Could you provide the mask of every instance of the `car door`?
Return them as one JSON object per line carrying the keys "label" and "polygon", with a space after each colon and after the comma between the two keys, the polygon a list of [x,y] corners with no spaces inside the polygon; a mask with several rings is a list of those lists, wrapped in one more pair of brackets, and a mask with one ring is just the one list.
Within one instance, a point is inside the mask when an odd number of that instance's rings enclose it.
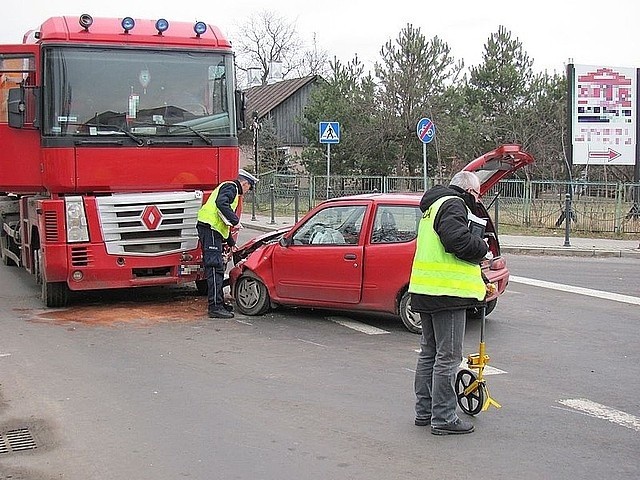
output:
{"label": "car door", "polygon": [[293,231],[288,245],[275,248],[272,259],[272,268],[276,293],[279,298],[298,301],[302,303],[315,302],[337,305],[358,303],[361,298],[363,271],[362,225],[367,209],[367,204],[350,204],[330,204],[318,211]]}

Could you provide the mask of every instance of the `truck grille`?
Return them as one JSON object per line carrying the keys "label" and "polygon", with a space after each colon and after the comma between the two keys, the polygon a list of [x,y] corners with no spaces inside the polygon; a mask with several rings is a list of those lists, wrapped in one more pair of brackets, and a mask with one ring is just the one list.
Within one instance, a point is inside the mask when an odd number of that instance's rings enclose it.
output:
{"label": "truck grille", "polygon": [[196,226],[198,211],[202,204],[202,191],[194,192],[173,192],[130,194],[117,194],[96,198],[102,232],[107,252],[114,255],[128,255],[155,256],[197,248],[198,240]]}

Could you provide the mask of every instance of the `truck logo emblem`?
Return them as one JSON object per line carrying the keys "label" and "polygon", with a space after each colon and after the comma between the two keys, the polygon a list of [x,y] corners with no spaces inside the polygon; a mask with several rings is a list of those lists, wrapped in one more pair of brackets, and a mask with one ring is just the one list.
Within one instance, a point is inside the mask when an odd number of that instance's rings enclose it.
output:
{"label": "truck logo emblem", "polygon": [[154,205],[145,207],[141,219],[145,226],[150,230],[155,230],[160,224],[162,219],[162,215],[159,209]]}

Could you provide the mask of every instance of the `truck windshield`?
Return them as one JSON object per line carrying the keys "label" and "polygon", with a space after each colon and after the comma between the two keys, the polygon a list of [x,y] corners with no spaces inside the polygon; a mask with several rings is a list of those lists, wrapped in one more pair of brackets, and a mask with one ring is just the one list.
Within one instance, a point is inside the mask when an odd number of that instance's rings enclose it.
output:
{"label": "truck windshield", "polygon": [[48,136],[127,136],[131,137],[158,136],[174,136],[208,138],[236,136],[234,101],[233,55],[222,53],[166,50],[160,51],[128,49],[51,47],[45,51],[43,89],[44,102],[43,135]]}

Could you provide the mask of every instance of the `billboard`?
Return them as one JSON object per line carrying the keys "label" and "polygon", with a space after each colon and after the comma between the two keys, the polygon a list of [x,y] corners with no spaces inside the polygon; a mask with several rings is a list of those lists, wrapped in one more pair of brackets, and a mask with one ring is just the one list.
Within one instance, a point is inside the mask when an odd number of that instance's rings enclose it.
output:
{"label": "billboard", "polygon": [[637,117],[637,70],[633,68],[624,68],[578,65],[574,66],[571,104],[572,122],[572,163],[588,165],[636,165]]}

